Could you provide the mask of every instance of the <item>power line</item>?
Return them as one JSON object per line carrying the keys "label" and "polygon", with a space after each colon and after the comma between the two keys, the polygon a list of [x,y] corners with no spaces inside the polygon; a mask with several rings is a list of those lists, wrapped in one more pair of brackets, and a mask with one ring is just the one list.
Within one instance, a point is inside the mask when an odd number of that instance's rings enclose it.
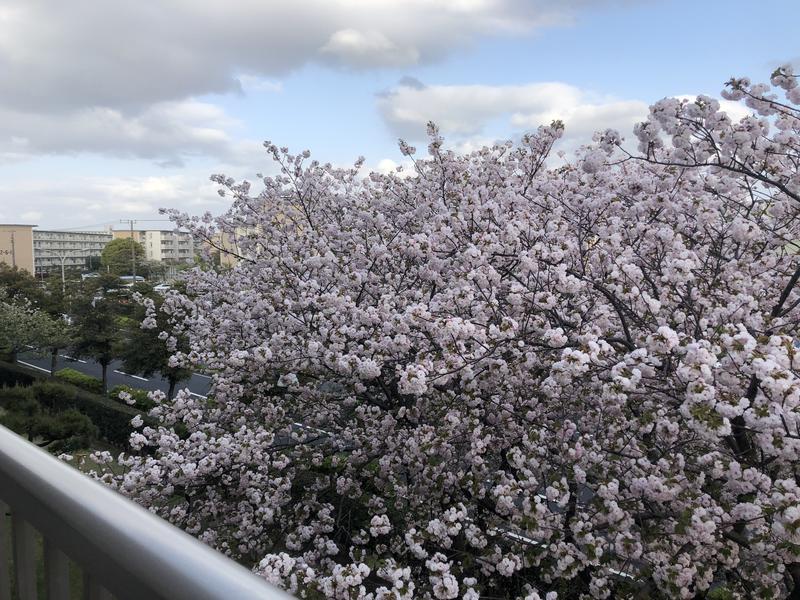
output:
{"label": "power line", "polygon": [[[86,230],[87,228],[94,227],[109,226],[113,225],[114,221],[110,221],[108,222],[98,223],[96,224],[84,225],[76,227],[64,228],[60,228],[54,231],[75,231]],[[49,230],[47,229],[43,229],[44,231]]]}

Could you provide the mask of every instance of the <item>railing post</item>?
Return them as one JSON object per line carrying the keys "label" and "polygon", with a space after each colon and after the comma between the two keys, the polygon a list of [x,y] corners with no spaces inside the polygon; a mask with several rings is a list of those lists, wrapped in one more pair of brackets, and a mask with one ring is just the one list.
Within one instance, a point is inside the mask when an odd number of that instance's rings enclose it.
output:
{"label": "railing post", "polygon": [[9,530],[7,512],[8,514],[8,507],[4,502],[0,501],[0,600],[11,600],[10,571],[11,560],[8,551]]}
{"label": "railing post", "polygon": [[36,572],[34,528],[16,513],[12,511],[12,522],[14,549],[14,565],[17,595],[18,600],[37,600]]}
{"label": "railing post", "polygon": [[45,576],[46,596],[47,600],[70,600],[69,575],[69,564],[66,555],[57,548],[50,539],[45,538],[44,543]]}
{"label": "railing post", "polygon": [[83,600],[111,600],[112,597],[110,593],[99,584],[96,579],[91,576],[88,572],[84,571],[83,586]]}

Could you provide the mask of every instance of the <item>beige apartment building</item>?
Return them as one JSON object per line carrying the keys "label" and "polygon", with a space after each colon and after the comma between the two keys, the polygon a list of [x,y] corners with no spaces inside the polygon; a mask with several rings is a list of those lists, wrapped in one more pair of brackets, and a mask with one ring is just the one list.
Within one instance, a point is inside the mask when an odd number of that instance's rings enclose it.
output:
{"label": "beige apartment building", "polygon": [[23,269],[33,274],[34,272],[33,229],[37,225],[19,224],[0,224],[0,262]]}
{"label": "beige apartment building", "polygon": [[116,239],[132,238],[143,246],[146,260],[171,264],[194,263],[194,240],[191,233],[177,230],[133,230],[115,230],[112,235]]}

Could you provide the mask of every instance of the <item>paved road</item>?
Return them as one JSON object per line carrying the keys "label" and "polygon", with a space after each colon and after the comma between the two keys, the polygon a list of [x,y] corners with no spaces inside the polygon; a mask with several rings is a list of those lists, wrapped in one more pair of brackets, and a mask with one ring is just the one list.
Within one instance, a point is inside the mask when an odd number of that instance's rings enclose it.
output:
{"label": "paved road", "polygon": [[[119,361],[113,361],[108,368],[108,384],[109,390],[117,385],[124,385],[147,390],[160,390],[167,392],[170,384],[158,374],[148,378],[125,373]],[[64,368],[70,368],[101,379],[102,371],[100,365],[89,359],[82,359],[78,360],[62,353],[58,357],[56,370]],[[204,397],[208,395],[211,379],[208,375],[194,374],[189,379],[179,383],[177,389],[188,387],[193,395]],[[22,353],[18,356],[18,362],[22,365],[50,373],[51,356],[42,356],[30,351]]]}

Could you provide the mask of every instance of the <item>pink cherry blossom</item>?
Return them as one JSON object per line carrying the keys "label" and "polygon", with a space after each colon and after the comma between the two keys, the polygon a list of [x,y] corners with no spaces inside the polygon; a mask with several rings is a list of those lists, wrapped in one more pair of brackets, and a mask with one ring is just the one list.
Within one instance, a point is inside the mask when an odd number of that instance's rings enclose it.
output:
{"label": "pink cherry blossom", "polygon": [[462,155],[449,151],[434,126],[426,158],[401,145],[414,164],[414,174],[360,174],[361,162],[345,170],[266,144],[278,172],[255,185],[214,176],[231,209],[218,219],[171,214],[177,224],[210,241],[236,238],[236,268],[190,272],[185,293],[171,292],[163,302],[174,331],[189,338],[191,349],[173,360],[214,374],[208,400],[180,392],[171,402],[156,393],[149,426],[136,428],[122,475],[104,477],[122,492],[301,597],[358,598],[694,598],[719,587],[738,598],[785,597],[800,592],[800,350],[800,258],[790,244],[800,238],[800,96],[792,68],[781,67],[766,86],[732,78],[723,96],[743,103],[752,114],[735,122],[712,97],[661,100],[633,131],[640,152],[629,152],[618,132],[607,130],[569,162],[548,167],[547,156],[564,128],[559,122],[522,138]]}

